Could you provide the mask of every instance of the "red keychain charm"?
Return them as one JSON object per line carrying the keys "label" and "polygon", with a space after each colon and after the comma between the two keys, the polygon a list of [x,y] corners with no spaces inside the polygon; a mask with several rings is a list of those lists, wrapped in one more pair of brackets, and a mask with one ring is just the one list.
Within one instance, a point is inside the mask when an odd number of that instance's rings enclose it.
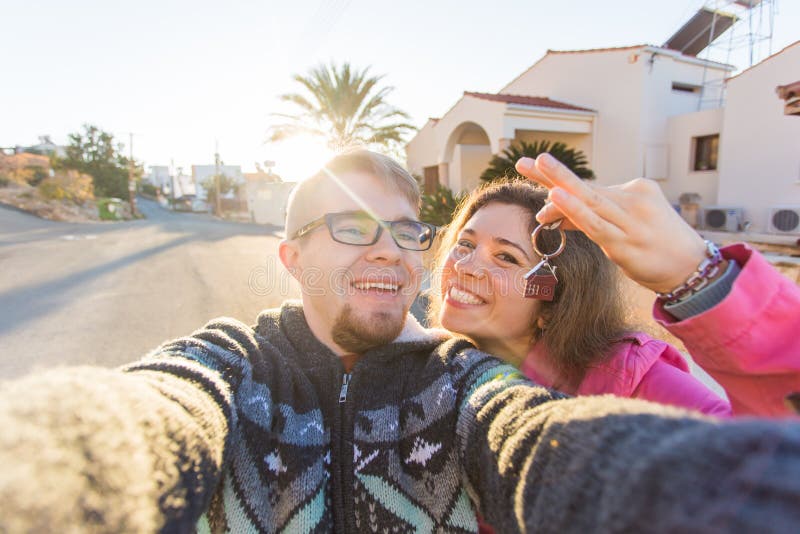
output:
{"label": "red keychain charm", "polygon": [[[555,290],[558,280],[555,273],[556,268],[550,264],[549,260],[557,256],[563,252],[566,244],[566,235],[564,231],[559,228],[561,220],[549,225],[540,225],[536,227],[531,236],[532,243],[534,252],[541,257],[541,261],[528,272],[525,276],[526,284],[524,294],[525,297],[540,300],[553,301],[555,294]],[[551,230],[558,229],[561,238],[561,242],[557,250],[548,254],[543,254],[539,249],[537,243],[537,238],[542,229]]]}

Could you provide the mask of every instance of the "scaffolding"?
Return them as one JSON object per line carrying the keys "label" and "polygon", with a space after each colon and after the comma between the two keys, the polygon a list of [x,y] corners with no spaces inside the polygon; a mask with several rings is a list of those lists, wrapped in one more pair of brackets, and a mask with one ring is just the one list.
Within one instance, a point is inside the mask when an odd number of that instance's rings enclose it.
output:
{"label": "scaffolding", "polygon": [[[691,19],[666,42],[664,46],[698,58],[730,65],[734,55],[746,53],[744,68],[752,66],[772,54],[772,40],[777,0],[706,0]],[[707,64],[703,72],[703,80],[701,86],[701,95],[698,101],[698,110],[724,106],[725,93],[725,79],[720,77],[709,79]]]}

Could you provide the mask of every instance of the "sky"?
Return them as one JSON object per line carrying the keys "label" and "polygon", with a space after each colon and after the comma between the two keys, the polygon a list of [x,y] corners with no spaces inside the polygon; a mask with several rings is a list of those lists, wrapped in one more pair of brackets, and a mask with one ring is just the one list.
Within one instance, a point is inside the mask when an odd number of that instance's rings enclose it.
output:
{"label": "sky", "polygon": [[[39,136],[49,134],[56,143],[66,144],[68,134],[90,123],[110,132],[130,150],[129,141],[132,132],[134,157],[145,165],[172,165],[188,172],[192,164],[212,164],[217,147],[224,163],[252,171],[256,162],[274,161],[274,171],[290,181],[302,179],[318,168],[330,155],[320,143],[306,138],[274,144],[265,143],[267,127],[281,121],[272,114],[292,111],[278,96],[300,90],[292,78],[322,63],[347,61],[357,68],[367,67],[393,89],[388,102],[410,114],[414,125],[421,127],[429,117],[441,117],[467,91],[496,92],[543,56],[548,49],[567,50],[664,43],[703,4],[727,5],[726,0],[491,0],[408,0],[400,3],[377,0],[238,0],[220,1],[149,0],[127,1],[89,0],[0,0],[0,147],[36,144]],[[800,39],[800,0],[773,0],[776,9],[771,42],[762,41],[754,53],[759,60]],[[744,46],[729,57],[723,47],[714,47],[711,58],[747,68],[750,53]],[[766,35],[770,25],[764,20],[754,28]]]}

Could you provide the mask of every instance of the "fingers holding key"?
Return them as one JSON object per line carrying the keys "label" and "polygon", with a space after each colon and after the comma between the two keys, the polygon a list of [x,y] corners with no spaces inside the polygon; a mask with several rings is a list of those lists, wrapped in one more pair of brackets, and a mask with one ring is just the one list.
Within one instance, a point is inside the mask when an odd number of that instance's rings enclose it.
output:
{"label": "fingers holding key", "polygon": [[548,189],[550,189],[555,185],[535,167],[535,158],[523,157],[516,162],[515,167],[518,173],[532,181]]}
{"label": "fingers holding key", "polygon": [[[625,229],[629,218],[625,212],[615,201],[615,191],[609,188],[597,188],[579,178],[560,162],[548,154],[541,154],[534,160],[530,158],[521,158],[517,163],[517,172],[553,191],[556,187],[577,198],[592,211],[615,226]],[[554,208],[550,208],[536,218],[541,222],[550,222],[560,215]],[[590,221],[569,220],[572,224],[568,226],[584,229]]]}
{"label": "fingers holding key", "polygon": [[703,258],[704,248],[702,238],[685,223],[665,198],[659,186],[650,180],[638,179],[617,186],[603,187],[584,182],[550,155],[542,154],[535,160],[523,158],[517,163],[517,169],[522,175],[550,189],[549,202],[536,216],[540,223],[549,223],[564,218],[563,228],[578,228],[600,246],[611,260],[615,262],[635,281],[657,291],[669,290],[686,278]]}
{"label": "fingers holding key", "polygon": [[626,237],[625,232],[612,221],[605,218],[580,198],[559,187],[551,189],[549,197],[550,203],[537,214],[537,220],[544,223],[562,218],[570,222],[569,226],[579,229],[603,248],[605,248]]}
{"label": "fingers holding key", "polygon": [[[551,203],[537,214],[537,220],[545,224],[566,216],[565,228],[578,228],[594,239],[602,237],[597,234],[605,227],[598,218],[603,219],[612,225],[625,230],[628,224],[628,215],[615,201],[616,192],[610,188],[597,188],[579,178],[565,166],[548,154],[542,154],[534,160],[530,158],[520,158],[516,167],[521,174],[549,189]],[[562,205],[569,197],[579,200],[588,210],[571,203],[570,213],[565,212]],[[553,194],[557,189],[562,192],[561,202],[554,201]]]}

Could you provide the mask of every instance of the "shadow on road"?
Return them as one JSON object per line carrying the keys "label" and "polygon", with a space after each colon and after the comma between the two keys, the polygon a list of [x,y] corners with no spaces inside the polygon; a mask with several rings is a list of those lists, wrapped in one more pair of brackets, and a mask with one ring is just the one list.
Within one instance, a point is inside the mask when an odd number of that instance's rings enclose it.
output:
{"label": "shadow on road", "polygon": [[[106,224],[94,223],[61,223],[43,220],[31,215],[5,212],[0,207],[0,220],[13,223],[0,234],[0,246],[60,238],[72,234],[104,234],[128,231],[137,227],[142,228],[156,226],[166,233],[178,233],[178,237],[159,245],[144,249],[54,280],[19,287],[0,293],[0,308],[3,316],[0,322],[0,334],[14,329],[29,321],[67,305],[71,300],[81,298],[80,286],[98,277],[147,259],[173,248],[197,241],[213,242],[244,235],[255,236],[281,236],[282,228],[260,226],[251,224],[222,221],[209,215],[189,214],[176,214],[162,208],[153,202],[143,201],[144,211],[153,216],[149,219]],[[119,239],[131,239],[126,234]]]}
{"label": "shadow on road", "polygon": [[80,298],[79,292],[81,284],[100,276],[153,256],[166,250],[196,240],[194,236],[182,236],[160,245],[118,258],[112,261],[63,277],[43,283],[27,285],[0,294],[0,307],[11,312],[0,324],[0,334],[13,329],[30,320],[57,309],[66,304],[73,298]]}

